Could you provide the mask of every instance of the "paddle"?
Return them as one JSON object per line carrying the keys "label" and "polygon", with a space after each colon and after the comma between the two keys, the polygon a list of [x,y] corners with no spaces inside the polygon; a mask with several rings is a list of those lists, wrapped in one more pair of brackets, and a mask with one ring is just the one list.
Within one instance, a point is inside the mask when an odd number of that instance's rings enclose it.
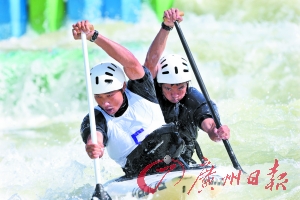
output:
{"label": "paddle", "polygon": [[[218,119],[214,109],[211,102],[210,98],[207,92],[206,88],[202,79],[199,71],[194,60],[191,52],[186,41],[178,22],[179,21],[175,21],[174,23],[178,34],[179,36],[192,68],[195,74],[197,81],[206,100],[213,117],[215,123],[217,128],[219,128],[222,126],[219,119]],[[238,162],[236,157],[234,153],[228,140],[223,140],[224,145],[227,151],[233,165],[235,169],[240,170],[245,174],[246,172],[243,170]]]}
{"label": "paddle", "polygon": [[[90,124],[91,138],[93,143],[97,145],[97,138],[96,131],[95,118],[93,102],[93,97],[91,83],[90,74],[89,63],[87,47],[86,40],[86,34],[83,32],[81,33],[82,47],[84,58],[85,73],[87,92],[89,108],[89,116]],[[103,187],[101,183],[100,182],[100,173],[99,175],[100,170],[99,159],[94,159],[94,168],[96,180],[96,185],[95,190],[92,197],[92,200],[100,199],[101,200],[109,200],[111,199],[109,195],[105,192]]]}

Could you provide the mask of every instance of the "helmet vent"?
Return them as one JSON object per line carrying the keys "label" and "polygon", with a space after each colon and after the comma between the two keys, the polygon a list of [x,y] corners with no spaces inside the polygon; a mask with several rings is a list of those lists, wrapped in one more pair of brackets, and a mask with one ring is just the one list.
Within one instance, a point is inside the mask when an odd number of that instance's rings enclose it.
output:
{"label": "helmet vent", "polygon": [[113,76],[113,74],[108,72],[105,72],[105,74],[109,76]]}
{"label": "helmet vent", "polygon": [[161,64],[167,60],[165,59],[164,59],[159,63]]}
{"label": "helmet vent", "polygon": [[118,68],[115,64],[111,63],[115,68]]}
{"label": "helmet vent", "polygon": [[192,70],[189,68],[190,64],[187,59],[178,55],[174,54],[170,54],[166,56],[160,59],[160,60],[157,64],[157,73],[156,77],[157,79],[157,83],[161,83],[176,84],[190,81],[191,79],[191,74]]}
{"label": "helmet vent", "polygon": [[95,94],[103,94],[114,91],[119,90],[123,87],[124,82],[126,81],[126,77],[122,68],[117,65],[113,64],[109,62],[105,62],[107,63],[102,63],[98,64],[90,70],[91,78],[91,85],[92,93]]}
{"label": "helmet vent", "polygon": [[178,68],[177,67],[173,68],[175,69],[175,74],[178,74]]}
{"label": "helmet vent", "polygon": [[109,65],[107,68],[113,71],[114,71],[116,70],[111,67]]}
{"label": "helmet vent", "polygon": [[168,66],[168,64],[166,64],[162,66],[162,69]]}
{"label": "helmet vent", "polygon": [[[104,82],[107,83],[111,84],[113,81],[112,79],[105,79]],[[105,72],[105,74],[109,76],[113,76],[113,74],[108,72]],[[115,71],[113,68],[109,67],[108,68],[110,69],[114,71]]]}

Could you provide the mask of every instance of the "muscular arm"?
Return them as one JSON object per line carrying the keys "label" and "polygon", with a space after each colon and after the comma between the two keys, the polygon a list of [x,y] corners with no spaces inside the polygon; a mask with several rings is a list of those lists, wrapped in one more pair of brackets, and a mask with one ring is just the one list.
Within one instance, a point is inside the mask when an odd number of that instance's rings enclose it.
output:
{"label": "muscular arm", "polygon": [[[145,66],[149,69],[154,79],[155,77],[156,79],[158,68],[158,62],[161,57],[163,52],[165,48],[168,37],[170,31],[168,31],[162,28],[160,28],[160,29],[152,43],[147,53],[146,58],[144,65]],[[180,13],[178,9],[172,8],[173,9],[166,10],[164,13],[164,23],[165,25],[170,27],[174,27],[174,21],[178,21],[180,22],[184,19],[180,16],[184,13]]]}
{"label": "muscular arm", "polygon": [[[136,58],[129,50],[117,43],[107,38],[100,34],[98,34],[98,36],[94,42],[101,48],[111,57],[117,61],[124,67],[124,71],[128,78],[132,80],[141,79],[144,75],[144,71],[141,64],[139,62]],[[80,21],[73,25],[73,31],[72,29],[74,39],[76,40],[81,39],[81,31],[85,32],[88,40],[92,37],[95,31],[91,29],[92,25],[87,21]]]}
{"label": "muscular arm", "polygon": [[[194,122],[198,125],[197,126],[207,133],[211,140],[217,142],[222,140],[223,139],[229,139],[230,135],[230,131],[228,127],[225,125],[221,126],[218,130],[216,127],[216,125],[212,117],[210,110],[204,97],[202,93],[201,93],[196,89],[192,87],[190,87],[183,103],[186,105],[189,105],[190,109],[194,112],[193,117]],[[215,111],[218,118],[219,120],[219,115],[217,107],[213,101],[212,103]]]}
{"label": "muscular arm", "polygon": [[124,71],[127,76],[129,79],[134,80],[142,78],[145,74],[141,64],[139,62],[136,58],[129,50],[122,46],[99,34],[97,39],[95,41],[96,44],[103,49],[106,53],[117,61],[124,67]]}
{"label": "muscular arm", "polygon": [[156,36],[149,49],[147,53],[147,54],[144,66],[145,66],[149,69],[151,73],[153,78],[156,78],[158,69],[158,67],[157,65],[160,58],[165,48],[169,33],[170,32],[161,28]]}

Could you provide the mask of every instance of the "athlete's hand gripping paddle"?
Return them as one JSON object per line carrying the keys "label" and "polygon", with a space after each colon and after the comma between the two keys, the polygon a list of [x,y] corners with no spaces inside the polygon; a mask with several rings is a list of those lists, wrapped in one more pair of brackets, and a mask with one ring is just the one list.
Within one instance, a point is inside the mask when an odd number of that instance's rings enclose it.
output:
{"label": "athlete's hand gripping paddle", "polygon": [[[174,23],[178,34],[182,43],[183,47],[185,51],[191,66],[195,74],[197,81],[206,100],[213,117],[215,123],[217,128],[219,128],[222,126],[219,119],[218,119],[208,94],[205,86],[195,62],[191,52],[186,41],[178,22],[176,20]],[[228,140],[223,140],[223,142],[228,154],[235,169],[240,170],[244,173],[246,173],[241,167],[237,160],[237,159],[234,153]]]}
{"label": "athlete's hand gripping paddle", "polygon": [[[93,143],[97,145],[97,136],[96,131],[95,118],[93,102],[93,96],[91,84],[90,73],[89,63],[87,47],[86,40],[86,34],[83,32],[81,33],[82,47],[84,57],[84,61],[85,73],[87,92],[89,108],[89,116],[90,124],[91,138]],[[92,200],[98,200],[96,199],[103,200],[109,200],[111,199],[109,195],[105,192],[103,187],[101,183],[99,182],[101,181],[100,176],[100,170],[99,159],[97,158],[98,159],[94,159],[94,168],[96,180],[96,185],[95,190],[92,197]]]}

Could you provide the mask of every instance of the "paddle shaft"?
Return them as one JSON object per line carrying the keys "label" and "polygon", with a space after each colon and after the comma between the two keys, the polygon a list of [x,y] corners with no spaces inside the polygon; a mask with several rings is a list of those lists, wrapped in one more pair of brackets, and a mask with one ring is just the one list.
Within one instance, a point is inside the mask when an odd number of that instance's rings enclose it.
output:
{"label": "paddle shaft", "polygon": [[[89,116],[90,124],[91,138],[93,143],[96,144],[97,144],[97,138],[95,120],[94,110],[93,101],[94,101],[93,96],[91,84],[90,73],[89,63],[87,47],[86,40],[86,35],[83,31],[81,34],[82,38],[82,46],[84,58],[85,75],[86,81],[87,92],[89,108]],[[99,174],[100,170],[99,159],[94,159],[94,167],[96,179],[96,184],[100,183],[100,176]]]}
{"label": "paddle shaft", "polygon": [[[96,124],[95,121],[94,105],[93,104],[94,100],[93,96],[91,83],[90,72],[88,54],[86,40],[86,35],[83,31],[81,34],[82,47],[84,58],[85,75],[87,91],[88,100],[89,108],[89,113],[90,127],[92,143],[97,144]],[[103,185],[99,182],[101,181],[100,176],[100,168],[99,159],[97,158],[95,159],[94,160],[94,167],[96,182],[95,190],[93,194],[92,199],[105,200],[111,200],[111,198],[107,192],[105,191]]]}
{"label": "paddle shaft", "polygon": [[[209,107],[210,111],[212,115],[217,128],[219,128],[222,126],[220,121],[216,114],[209,96],[197,66],[195,62],[191,52],[186,41],[178,22],[176,20],[174,23],[178,34],[179,36],[187,56],[191,66],[193,70],[198,83],[203,94]],[[223,142],[228,154],[235,169],[240,170],[244,173],[246,173],[241,167],[237,160],[237,159],[234,153],[228,140],[223,140]]]}

